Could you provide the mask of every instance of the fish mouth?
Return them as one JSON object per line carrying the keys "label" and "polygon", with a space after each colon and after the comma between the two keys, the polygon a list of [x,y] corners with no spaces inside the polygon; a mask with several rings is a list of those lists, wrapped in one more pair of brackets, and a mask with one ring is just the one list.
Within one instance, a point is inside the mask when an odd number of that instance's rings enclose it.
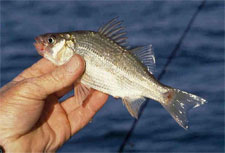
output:
{"label": "fish mouth", "polygon": [[38,52],[39,54],[43,55],[44,52],[46,47],[44,44],[44,42],[42,38],[40,37],[35,37],[35,41],[37,41],[33,43],[33,44]]}

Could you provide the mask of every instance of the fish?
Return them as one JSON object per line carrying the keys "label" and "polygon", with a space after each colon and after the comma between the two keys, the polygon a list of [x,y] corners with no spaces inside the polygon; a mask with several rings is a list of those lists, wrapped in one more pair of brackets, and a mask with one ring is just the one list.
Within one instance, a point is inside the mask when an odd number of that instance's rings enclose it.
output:
{"label": "fish", "polygon": [[85,71],[78,82],[75,83],[74,92],[76,99],[75,101],[81,105],[90,93],[91,88],[97,90],[117,98],[122,98],[123,103],[132,117],[138,118],[138,113],[143,103],[147,99],[152,99],[158,102],[166,109],[179,125],[185,129],[188,129],[188,119],[187,115],[189,110],[197,107],[206,103],[206,100],[198,96],[160,83],[154,76],[155,66],[156,62],[153,50],[152,45],[148,45],[134,48],[130,48],[127,44],[126,30],[118,18],[114,18],[102,26],[96,31],[78,31],[54,33],[48,33],[40,35],[35,38],[36,41],[34,45],[39,54],[53,63],[58,66],[65,64],[73,55],[78,54],[85,60]]}

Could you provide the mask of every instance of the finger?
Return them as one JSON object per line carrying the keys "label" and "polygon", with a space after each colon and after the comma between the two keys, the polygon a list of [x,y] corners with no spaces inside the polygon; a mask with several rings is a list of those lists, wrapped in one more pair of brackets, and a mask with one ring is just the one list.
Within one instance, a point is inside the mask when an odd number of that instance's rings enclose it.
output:
{"label": "finger", "polygon": [[68,115],[68,119],[70,123],[71,127],[71,132],[72,136],[74,134],[86,125],[92,118],[96,113],[105,103],[107,101],[108,95],[107,95],[103,93],[98,91],[94,91],[87,101],[85,101],[86,103],[86,105],[82,107],[82,106],[75,109],[71,112]]}
{"label": "finger", "polygon": [[13,81],[20,81],[26,79],[26,78],[37,77],[50,72],[56,68],[56,66],[51,62],[44,58],[41,59],[30,67],[26,69],[15,78],[14,77]]}
{"label": "finger", "polygon": [[73,82],[81,76],[84,70],[85,65],[83,60],[80,56],[76,55],[73,57],[72,57],[70,61],[64,65],[58,67],[53,71],[42,76],[30,79],[27,82],[27,86],[32,86],[33,88],[31,92],[32,92],[34,97],[31,98],[45,99],[47,96],[60,90],[71,85],[72,85]]}
{"label": "finger", "polygon": [[[76,101],[76,97],[75,96],[77,95],[75,95],[71,97],[62,102],[61,105],[66,113],[67,114],[68,114],[76,109],[81,106],[82,108],[82,105]],[[92,90],[91,88],[90,93],[86,100],[85,101],[88,101],[89,97],[92,96],[92,95],[95,90],[93,88]],[[85,103],[87,102],[83,102]]]}
{"label": "finger", "polygon": [[55,95],[58,97],[56,98],[61,98],[62,97],[73,89],[73,85],[66,87],[58,91],[57,91]]}
{"label": "finger", "polygon": [[67,114],[68,114],[75,110],[79,107],[83,107],[80,105],[78,104],[80,103],[76,103],[75,100],[76,100],[75,96],[71,96],[73,97],[70,97],[61,103],[62,108],[63,108],[66,113]]}

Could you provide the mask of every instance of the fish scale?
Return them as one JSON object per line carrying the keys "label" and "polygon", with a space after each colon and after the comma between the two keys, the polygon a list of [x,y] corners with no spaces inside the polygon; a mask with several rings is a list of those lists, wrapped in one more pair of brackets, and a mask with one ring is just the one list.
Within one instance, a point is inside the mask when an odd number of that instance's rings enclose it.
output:
{"label": "fish scale", "polygon": [[[126,50],[119,46],[111,40],[107,38],[104,39],[105,36],[102,36],[97,33],[87,32],[83,35],[79,34],[74,34],[77,42],[79,44],[75,50],[77,54],[83,55],[86,62],[86,73],[90,76],[95,77],[92,83],[86,84],[91,87],[104,92],[109,93],[115,97],[119,97],[123,98],[128,97],[140,97],[144,96],[161,102],[164,98],[162,96],[163,93],[168,92],[169,89],[159,84],[159,82],[155,80],[153,76],[147,71],[146,67],[131,54]],[[104,88],[109,90],[104,90],[95,86],[94,80],[99,80],[97,79],[101,79],[101,83]],[[100,75],[102,70],[109,72],[108,75],[105,79]],[[96,65],[101,67],[100,71],[96,74]],[[115,83],[115,85],[111,85],[111,82]],[[109,78],[112,80],[105,80]],[[88,74],[92,72],[94,74]],[[94,72],[91,71],[94,70]]]}
{"label": "fish scale", "polygon": [[81,80],[75,87],[75,98],[77,103],[81,104],[89,94],[89,89],[92,88],[113,96],[122,98],[124,104],[132,117],[138,118],[138,112],[142,103],[148,98],[158,101],[171,115],[177,122],[181,126],[186,129],[188,128],[188,122],[187,113],[191,108],[195,108],[205,103],[206,100],[195,95],[164,85],[157,81],[153,75],[155,64],[155,57],[151,45],[130,49],[123,45],[126,41],[125,33],[120,21],[116,18],[99,28],[98,32],[90,31],[78,31],[59,33],[50,33],[42,35],[36,38],[36,42],[35,44],[36,48],[40,54],[52,62],[57,65],[61,65],[68,61],[74,54],[78,54],[82,56],[86,63],[86,68],[84,73],[81,78]]}

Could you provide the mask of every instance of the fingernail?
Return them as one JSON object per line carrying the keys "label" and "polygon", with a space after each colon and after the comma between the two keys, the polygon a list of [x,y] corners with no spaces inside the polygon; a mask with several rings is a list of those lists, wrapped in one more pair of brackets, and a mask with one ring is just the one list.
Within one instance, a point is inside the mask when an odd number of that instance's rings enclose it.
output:
{"label": "fingernail", "polygon": [[73,57],[72,57],[70,61],[66,64],[66,69],[69,73],[73,73],[77,70],[80,65],[80,61],[79,57],[75,56]]}

